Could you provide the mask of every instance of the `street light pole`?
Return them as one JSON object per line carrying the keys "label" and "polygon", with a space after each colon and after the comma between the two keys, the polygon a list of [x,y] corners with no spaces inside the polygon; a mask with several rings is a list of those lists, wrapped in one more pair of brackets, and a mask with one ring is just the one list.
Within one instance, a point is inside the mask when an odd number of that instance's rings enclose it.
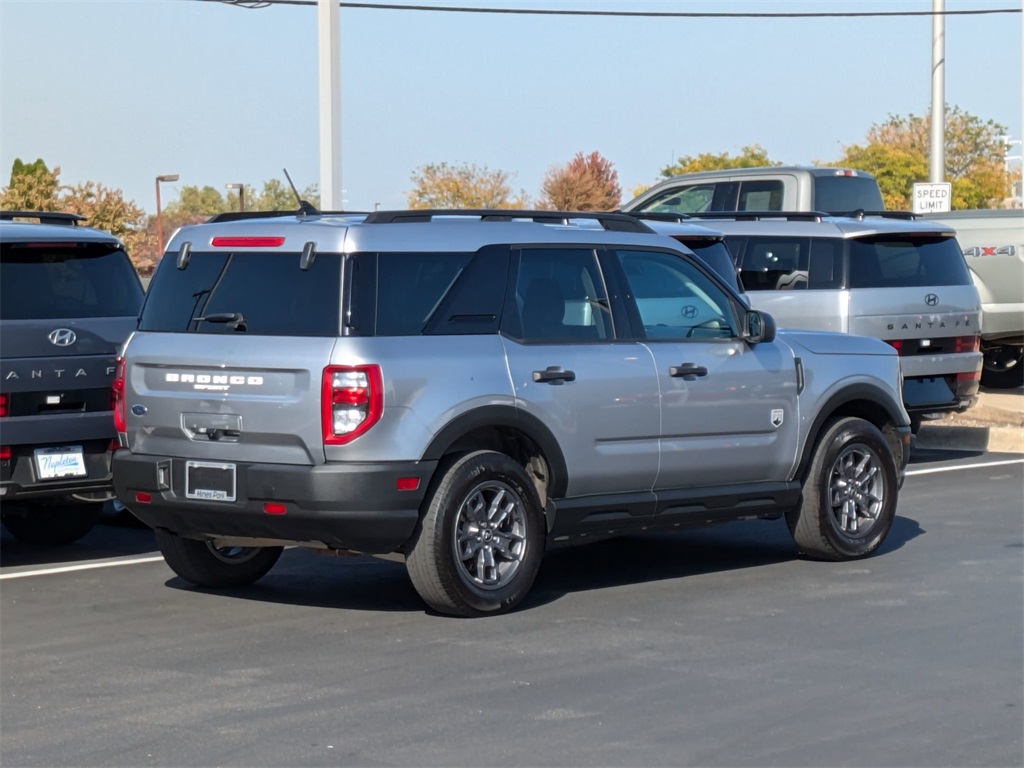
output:
{"label": "street light pole", "polygon": [[933,0],[932,33],[932,66],[929,182],[945,182],[945,106],[944,83],[945,53],[945,19],[944,14],[945,0]]}
{"label": "street light pole", "polygon": [[155,186],[156,192],[157,222],[157,233],[159,254],[163,254],[164,246],[162,223],[162,210],[160,196],[160,182],[173,182],[179,180],[179,175],[175,174],[169,175],[160,175],[156,177],[156,182]]}
{"label": "street light pole", "polygon": [[228,189],[237,189],[239,196],[239,212],[244,212],[245,208],[244,205],[244,183],[229,183],[224,186]]}

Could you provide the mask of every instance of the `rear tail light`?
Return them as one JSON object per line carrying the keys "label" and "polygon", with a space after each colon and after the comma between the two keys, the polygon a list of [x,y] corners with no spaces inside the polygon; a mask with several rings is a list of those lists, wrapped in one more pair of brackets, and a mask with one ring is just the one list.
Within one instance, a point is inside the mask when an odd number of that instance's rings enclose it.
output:
{"label": "rear tail light", "polygon": [[980,337],[975,335],[973,336],[968,336],[956,337],[954,341],[954,352],[959,353],[976,352],[980,351]]}
{"label": "rear tail light", "polygon": [[381,371],[378,365],[360,366],[330,366],[324,369],[322,383],[322,431],[324,444],[331,445],[347,444],[369,430],[381,417],[383,410],[383,384]]}
{"label": "rear tail light", "polygon": [[7,417],[9,414],[10,396],[5,393],[0,393],[0,417]]}
{"label": "rear tail light", "polygon": [[889,344],[896,350],[898,354],[902,355],[903,351],[902,347],[904,342],[901,340],[886,340],[888,344]]}
{"label": "rear tail light", "polygon": [[0,461],[9,461],[12,456],[12,451],[11,446],[0,446]]}
{"label": "rear tail light", "polygon": [[111,407],[113,411],[113,415],[115,430],[120,433],[127,432],[126,423],[125,386],[126,365],[124,359],[119,357],[116,361],[115,372],[111,387]]}
{"label": "rear tail light", "polygon": [[956,373],[956,383],[980,381],[981,376],[981,370],[977,371],[960,373]]}

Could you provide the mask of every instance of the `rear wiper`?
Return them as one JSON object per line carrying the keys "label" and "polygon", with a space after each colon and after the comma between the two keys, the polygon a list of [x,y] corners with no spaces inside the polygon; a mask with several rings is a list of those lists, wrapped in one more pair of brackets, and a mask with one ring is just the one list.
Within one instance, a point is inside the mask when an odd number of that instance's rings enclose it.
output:
{"label": "rear wiper", "polygon": [[220,313],[214,313],[200,317],[194,319],[198,322],[226,323],[229,328],[236,331],[246,331],[246,324],[243,314],[239,312],[222,312]]}

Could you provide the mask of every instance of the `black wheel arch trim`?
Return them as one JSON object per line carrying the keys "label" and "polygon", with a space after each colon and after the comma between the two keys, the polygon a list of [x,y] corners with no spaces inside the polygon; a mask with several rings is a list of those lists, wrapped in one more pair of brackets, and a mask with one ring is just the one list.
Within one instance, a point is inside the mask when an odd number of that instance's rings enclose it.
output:
{"label": "black wheel arch trim", "polygon": [[568,472],[563,454],[556,438],[547,426],[538,418],[511,405],[489,405],[473,409],[456,417],[438,432],[423,454],[423,460],[439,460],[447,453],[448,449],[462,437],[478,429],[490,427],[503,427],[512,428],[522,432],[539,446],[547,462],[550,475],[548,496],[558,498],[564,496],[568,479]]}
{"label": "black wheel arch trim", "polygon": [[[903,423],[901,404],[882,388],[866,383],[860,383],[845,387],[831,395],[820,409],[811,426],[801,457],[796,476],[802,479],[806,474],[821,435],[826,425],[843,405],[857,401],[868,401],[876,404],[884,409],[893,425],[899,427],[906,426],[909,430],[909,422]],[[897,467],[901,461],[897,456]]]}

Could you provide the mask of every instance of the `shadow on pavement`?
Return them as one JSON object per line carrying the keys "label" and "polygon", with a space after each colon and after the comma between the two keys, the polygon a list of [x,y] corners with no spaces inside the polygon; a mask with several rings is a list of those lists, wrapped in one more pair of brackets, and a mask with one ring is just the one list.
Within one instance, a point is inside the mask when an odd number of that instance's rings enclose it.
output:
{"label": "shadow on pavement", "polygon": [[[552,550],[546,555],[535,583],[519,611],[554,602],[570,593],[768,566],[802,559],[783,521],[746,521],[670,534],[644,534]],[[276,567],[258,583],[250,587],[216,591],[220,594],[247,600],[334,609],[392,612],[429,612],[414,590],[403,564],[369,557],[331,558],[296,549],[285,551]],[[924,532],[915,520],[898,516],[878,557],[893,552]],[[168,587],[190,591],[208,592],[175,577],[165,582]]]}
{"label": "shadow on pavement", "polygon": [[0,535],[0,566],[13,567],[30,565],[67,564],[123,556],[156,553],[156,545],[151,529],[106,522],[102,518],[100,523],[82,539],[72,544],[50,547],[38,547],[24,544],[15,539],[4,529]]}

